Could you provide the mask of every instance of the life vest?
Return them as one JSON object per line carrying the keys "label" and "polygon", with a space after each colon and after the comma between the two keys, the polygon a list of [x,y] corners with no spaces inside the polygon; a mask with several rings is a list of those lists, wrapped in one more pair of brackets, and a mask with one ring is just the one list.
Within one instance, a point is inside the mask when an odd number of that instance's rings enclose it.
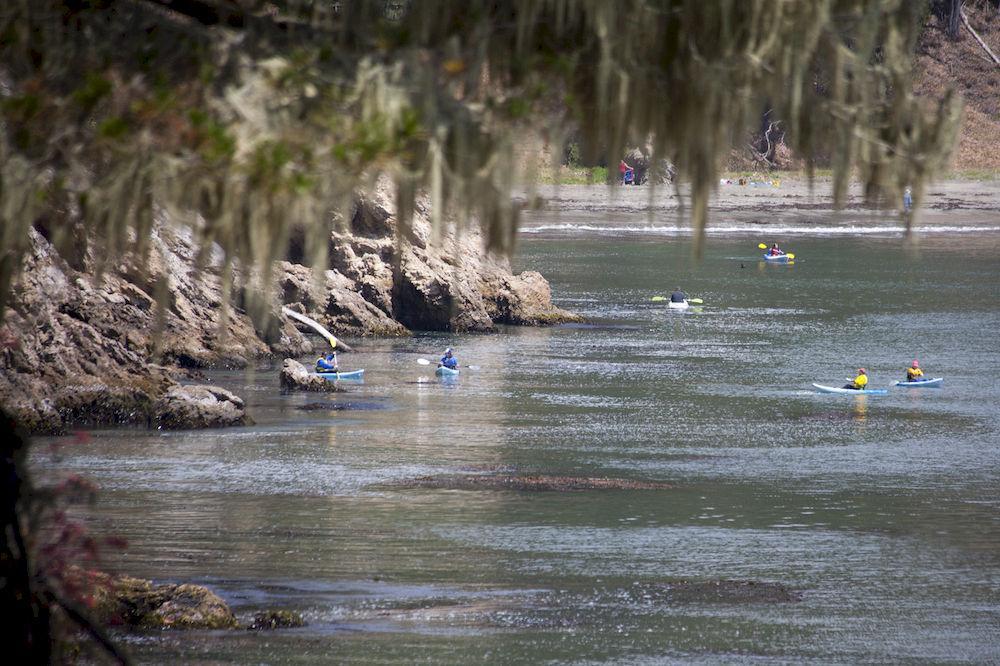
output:
{"label": "life vest", "polygon": [[860,390],[865,388],[868,382],[868,378],[866,374],[859,374],[854,380],[854,384],[856,388]]}
{"label": "life vest", "polygon": [[907,378],[910,382],[920,378],[924,375],[922,369],[918,368],[911,368],[913,367],[907,369]]}

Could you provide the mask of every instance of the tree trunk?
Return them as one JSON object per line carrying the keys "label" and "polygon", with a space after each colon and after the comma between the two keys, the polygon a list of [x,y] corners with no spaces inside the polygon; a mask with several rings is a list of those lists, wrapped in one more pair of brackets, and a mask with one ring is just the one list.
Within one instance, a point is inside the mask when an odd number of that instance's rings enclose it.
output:
{"label": "tree trunk", "polygon": [[27,664],[48,664],[51,656],[51,642],[48,606],[40,602],[32,586],[28,555],[22,530],[19,510],[26,488],[26,443],[8,416],[0,410],[0,531],[0,614],[4,618],[0,623],[0,643],[10,663]]}
{"label": "tree trunk", "polygon": [[957,41],[960,33],[961,19],[962,0],[951,0],[948,18],[947,35],[952,41]]}

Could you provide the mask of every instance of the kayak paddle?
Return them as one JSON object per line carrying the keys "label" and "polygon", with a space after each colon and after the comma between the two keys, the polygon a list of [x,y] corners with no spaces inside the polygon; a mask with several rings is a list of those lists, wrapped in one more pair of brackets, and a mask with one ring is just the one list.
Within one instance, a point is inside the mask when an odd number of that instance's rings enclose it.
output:
{"label": "kayak paddle", "polygon": [[[704,303],[703,299],[697,298],[686,299],[689,304],[702,304]],[[662,296],[655,296],[650,299],[653,302],[662,302],[668,300],[668,297]]]}
{"label": "kayak paddle", "polygon": [[[416,359],[417,363],[424,366],[429,366],[433,362],[423,358]],[[481,366],[475,365],[467,365],[463,366],[459,366],[472,370],[479,370]]]}
{"label": "kayak paddle", "polygon": [[[785,253],[782,255],[778,255],[781,256],[786,256],[791,260],[795,258],[795,254],[793,253]],[[764,243],[759,243],[757,248],[767,250],[768,246]]]}

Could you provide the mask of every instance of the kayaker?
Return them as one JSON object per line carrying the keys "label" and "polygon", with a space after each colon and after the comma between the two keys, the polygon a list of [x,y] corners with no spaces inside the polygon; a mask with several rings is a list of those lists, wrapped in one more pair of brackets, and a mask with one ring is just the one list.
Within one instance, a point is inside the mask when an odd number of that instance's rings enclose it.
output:
{"label": "kayaker", "polygon": [[920,369],[918,361],[914,360],[911,365],[907,370],[907,381],[911,382],[918,381],[922,379],[924,375],[922,369]]}
{"label": "kayaker", "polygon": [[447,348],[440,360],[439,365],[453,370],[458,368],[458,361],[453,355],[452,348]]}
{"label": "kayaker", "polygon": [[682,291],[680,287],[678,286],[675,291],[671,294],[670,301],[674,303],[681,303],[686,302],[687,298],[686,294]]}
{"label": "kayaker", "polygon": [[321,356],[316,363],[316,372],[326,373],[327,372],[338,372],[339,369],[336,352],[330,352],[325,356]]}
{"label": "kayaker", "polygon": [[772,245],[769,251],[769,256],[779,256],[785,253],[779,249],[776,243],[772,243]]}
{"label": "kayaker", "polygon": [[865,368],[858,368],[858,374],[854,380],[843,387],[845,389],[862,390],[866,388],[868,380]]}

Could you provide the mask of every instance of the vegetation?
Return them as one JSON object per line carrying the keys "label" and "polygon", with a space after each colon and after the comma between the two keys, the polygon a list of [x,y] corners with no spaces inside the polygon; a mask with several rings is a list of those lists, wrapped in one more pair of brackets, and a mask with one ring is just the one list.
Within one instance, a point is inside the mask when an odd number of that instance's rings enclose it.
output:
{"label": "vegetation", "polygon": [[[926,109],[911,94],[909,68],[925,5],[895,0],[719,0],[529,0],[398,2],[275,0],[9,0],[0,11],[0,314],[35,227],[63,248],[89,241],[92,256],[115,262],[128,252],[146,255],[157,218],[193,227],[207,259],[213,245],[222,248],[226,280],[237,266],[261,288],[247,290],[250,313],[265,314],[271,261],[284,253],[293,225],[305,229],[313,265],[324,266],[330,224],[348,218],[355,191],[370,187],[378,173],[391,175],[397,190],[397,213],[405,229],[420,189],[430,191],[434,228],[440,232],[448,218],[481,223],[490,249],[511,249],[519,212],[509,196],[517,177],[516,139],[527,131],[541,133],[559,149],[570,136],[581,137],[580,162],[616,164],[625,146],[649,146],[652,159],[668,158],[691,184],[693,225],[704,231],[707,200],[734,139],[759,124],[762,112],[780,118],[791,146],[811,170],[818,156],[832,155],[835,200],[843,201],[852,168],[864,180],[869,198],[896,202],[903,187],[912,183],[917,204],[927,179],[942,167],[953,142],[961,104],[951,93]],[[21,442],[9,432],[4,495],[4,608],[10,610],[4,642],[24,664],[49,660],[50,606],[75,614],[73,602],[58,603],[59,589],[37,581],[57,577],[29,559],[24,511],[29,492]],[[119,656],[100,631],[78,613],[78,622]],[[588,177],[609,180],[606,168]]]}
{"label": "vegetation", "polygon": [[909,65],[924,6],[883,0],[826,0],[810,3],[747,0],[707,3],[696,0],[573,0],[409,3],[191,0],[187,1],[19,0],[0,12],[0,130],[0,215],[4,253],[0,263],[0,297],[7,294],[27,244],[26,227],[41,224],[57,243],[81,237],[66,230],[79,223],[93,230],[102,247],[96,256],[119,257],[124,250],[146,253],[154,218],[162,212],[197,229],[206,248],[217,242],[229,266],[260,267],[258,278],[267,285],[270,260],[282,252],[293,223],[307,229],[315,265],[324,265],[331,212],[348,212],[354,192],[385,172],[396,182],[399,218],[408,221],[418,189],[430,190],[435,228],[440,230],[447,214],[482,224],[490,249],[509,250],[519,214],[508,195],[515,181],[514,139],[530,127],[559,144],[573,131],[615,164],[625,145],[647,145],[691,183],[693,224],[704,230],[707,199],[733,137],[758,121],[763,108],[782,120],[793,149],[811,165],[818,154],[833,154],[836,201],[843,201],[850,169],[856,167],[871,199],[893,200],[911,182],[918,202],[926,179],[941,167],[952,143],[960,108],[955,96],[946,95],[934,109],[923,110],[909,91]]}

